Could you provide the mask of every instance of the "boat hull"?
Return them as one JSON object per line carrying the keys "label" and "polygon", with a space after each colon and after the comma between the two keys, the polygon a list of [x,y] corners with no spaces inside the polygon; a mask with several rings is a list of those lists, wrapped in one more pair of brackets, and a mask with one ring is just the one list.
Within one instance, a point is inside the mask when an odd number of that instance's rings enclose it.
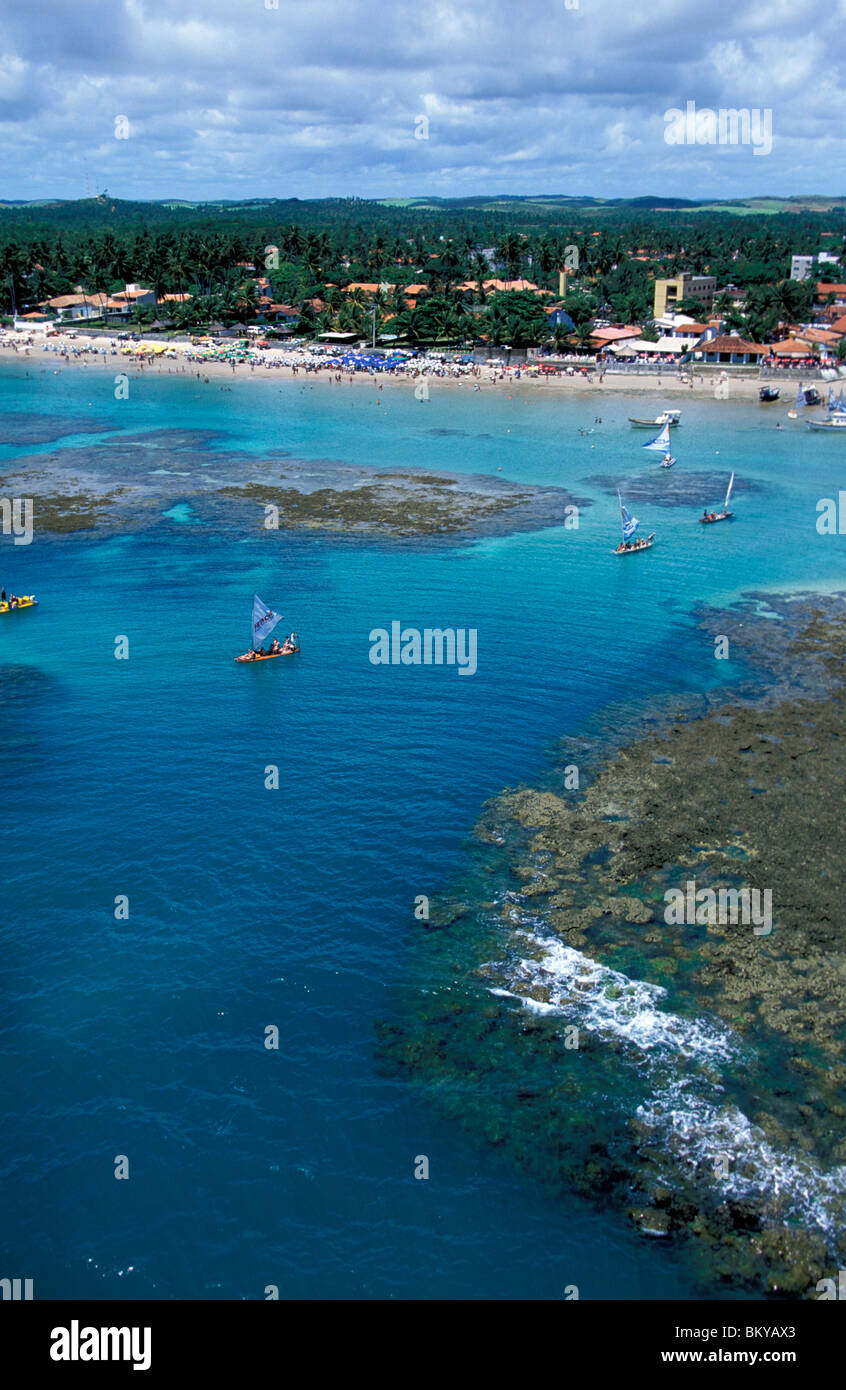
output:
{"label": "boat hull", "polygon": [[729,512],[725,512],[711,516],[699,518],[701,524],[714,524],[721,521],[725,521],[733,519],[733,513]]}
{"label": "boat hull", "polygon": [[23,596],[12,609],[7,601],[0,603],[0,614],[3,614],[33,607],[38,606],[38,601],[31,596]]}
{"label": "boat hull", "polygon": [[654,532],[646,540],[633,547],[626,549],[619,545],[612,553],[616,555],[632,555],[646,550],[652,547],[654,543]]}
{"label": "boat hull", "polygon": [[265,654],[260,656],[250,657],[244,655],[234,658],[234,662],[242,664],[253,664],[259,662],[278,658],[278,657],[294,655],[299,652],[299,647],[289,651],[283,651],[275,653]]}

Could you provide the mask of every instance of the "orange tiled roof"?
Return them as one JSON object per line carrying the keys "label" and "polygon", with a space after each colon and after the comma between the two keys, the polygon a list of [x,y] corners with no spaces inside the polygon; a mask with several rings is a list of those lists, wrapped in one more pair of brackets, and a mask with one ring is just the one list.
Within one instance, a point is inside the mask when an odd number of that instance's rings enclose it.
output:
{"label": "orange tiled roof", "polygon": [[758,353],[762,354],[770,353],[773,349],[767,345],[755,344],[747,341],[735,335],[720,335],[711,339],[702,339],[695,345],[698,350],[711,353],[716,352]]}

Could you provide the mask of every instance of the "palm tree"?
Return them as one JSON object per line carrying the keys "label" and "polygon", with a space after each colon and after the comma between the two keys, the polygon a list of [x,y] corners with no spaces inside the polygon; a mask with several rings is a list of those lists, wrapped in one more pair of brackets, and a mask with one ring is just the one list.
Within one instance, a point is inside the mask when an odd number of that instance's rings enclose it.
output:
{"label": "palm tree", "polygon": [[490,277],[490,269],[486,257],[479,252],[473,256],[472,267],[477,286],[477,298],[479,303],[484,303],[485,298],[484,281]]}
{"label": "palm tree", "polygon": [[497,256],[506,268],[507,278],[513,280],[518,278],[522,257],[523,246],[519,237],[514,233],[508,233],[501,240],[497,248]]}

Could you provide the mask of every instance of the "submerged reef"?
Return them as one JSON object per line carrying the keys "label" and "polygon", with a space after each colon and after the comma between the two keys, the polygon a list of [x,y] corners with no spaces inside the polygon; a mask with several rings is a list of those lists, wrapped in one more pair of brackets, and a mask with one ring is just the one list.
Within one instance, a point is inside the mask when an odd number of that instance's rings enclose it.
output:
{"label": "submerged reef", "polygon": [[[36,533],[51,534],[83,529],[138,531],[181,523],[173,504],[191,502],[191,524],[236,528],[269,538],[276,532],[304,531],[399,540],[424,536],[452,542],[564,524],[574,506],[585,509],[591,502],[560,488],[517,484],[484,475],[434,473],[409,467],[386,469],[351,466],[330,459],[297,460],[281,450],[260,457],[226,448],[226,436],[210,430],[163,429],[139,434],[113,432],[98,440],[26,455],[4,462],[0,488],[7,496],[33,498]],[[28,432],[22,419],[16,433],[24,443],[48,442],[62,431]],[[278,508],[277,525],[265,527],[266,506]]]}
{"label": "submerged reef", "polygon": [[491,535],[564,523],[569,505],[588,506],[587,499],[576,498],[563,489],[511,484],[485,477],[361,469],[345,487],[323,487],[308,491],[256,483],[221,489],[221,495],[263,506],[273,504],[279,508],[278,529],[313,529],[405,537],[443,534]]}
{"label": "submerged reef", "polygon": [[[380,1024],[381,1054],[470,1130],[550,1189],[576,1191],[627,1212],[645,1240],[673,1240],[712,1296],[730,1287],[783,1296],[814,1297],[817,1281],[834,1275],[846,1256],[846,931],[841,907],[846,886],[846,839],[839,796],[846,777],[843,659],[846,654],[846,606],[841,598],[791,601],[756,596],[730,614],[700,613],[702,627],[730,634],[759,673],[727,699],[724,687],[704,713],[675,709],[638,738],[604,748],[588,780],[572,777],[573,753],[566,740],[561,759],[572,770],[551,775],[545,787],[508,789],[483,808],[466,877],[434,907],[415,954],[413,981],[395,1016]],[[666,894],[736,889],[739,902],[770,903],[770,913],[668,916]]]}

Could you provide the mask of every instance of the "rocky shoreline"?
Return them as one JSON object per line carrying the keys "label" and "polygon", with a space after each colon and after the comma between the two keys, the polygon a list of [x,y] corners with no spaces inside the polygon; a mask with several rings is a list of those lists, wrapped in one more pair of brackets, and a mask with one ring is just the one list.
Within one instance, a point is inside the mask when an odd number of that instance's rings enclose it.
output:
{"label": "rocky shoreline", "polygon": [[[808,1298],[846,1255],[846,934],[840,910],[846,876],[846,840],[839,805],[845,766],[843,658],[846,654],[846,605],[841,597],[788,599],[757,595],[729,613],[701,612],[701,627],[728,635],[754,675],[726,697],[725,688],[709,697],[707,710],[675,704],[645,735],[603,749],[589,780],[572,785],[580,754],[564,743],[560,769],[544,787],[507,790],[485,807],[478,825],[472,884],[436,906],[417,955],[415,985],[398,1016],[381,1027],[384,1056],[463,1123],[552,1190],[572,1189],[626,1211],[645,1238],[675,1240],[712,1297],[725,1288]],[[770,892],[772,931],[729,922],[666,924],[665,893],[692,880],[699,887]]]}

